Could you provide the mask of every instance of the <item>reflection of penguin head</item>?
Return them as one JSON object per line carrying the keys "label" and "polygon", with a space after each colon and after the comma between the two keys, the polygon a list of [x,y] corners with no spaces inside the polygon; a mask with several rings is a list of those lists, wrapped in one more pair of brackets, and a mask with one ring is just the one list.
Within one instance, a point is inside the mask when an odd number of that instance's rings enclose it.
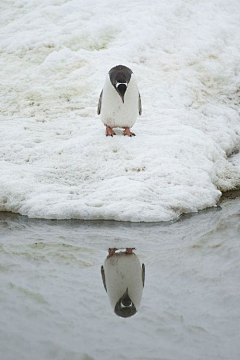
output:
{"label": "reflection of penguin head", "polygon": [[116,304],[114,311],[115,311],[116,315],[123,317],[129,317],[133,315],[137,312],[136,308],[134,304],[130,298],[128,294],[128,288],[126,291]]}
{"label": "reflection of penguin head", "polygon": [[145,268],[144,264],[141,265],[139,260],[136,254],[132,252],[133,248],[127,248],[126,251],[114,252],[118,249],[112,248],[114,249],[109,249],[109,253],[101,269],[102,278],[105,289],[106,290],[112,307],[116,315],[126,318],[136,314],[137,310],[139,309],[142,296],[142,292],[144,284],[145,274]]}

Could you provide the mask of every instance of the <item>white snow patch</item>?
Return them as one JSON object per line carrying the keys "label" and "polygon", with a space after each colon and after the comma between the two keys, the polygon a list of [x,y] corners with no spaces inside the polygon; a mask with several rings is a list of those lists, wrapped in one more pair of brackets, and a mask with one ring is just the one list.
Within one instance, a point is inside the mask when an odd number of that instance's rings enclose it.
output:
{"label": "white snow patch", "polygon": [[[74,218],[87,219],[110,219],[128,221],[169,221],[183,214],[216,205],[222,191],[233,189],[240,184],[239,169],[226,159],[228,155],[240,148],[240,128],[239,115],[240,81],[239,71],[240,65],[240,8],[238,0],[231,0],[227,3],[214,0],[210,2],[180,1],[152,1],[150,5],[143,0],[94,2],[53,0],[35,1],[19,0],[1,4],[0,66],[1,78],[0,99],[1,103],[0,194],[0,210],[16,212],[32,217],[64,219]],[[114,138],[106,138],[100,118],[95,114],[98,98],[108,70],[118,64],[125,64],[133,70],[137,78],[142,98],[143,114],[134,126],[135,138],[122,137],[120,129]]]}
{"label": "white snow patch", "polygon": [[230,158],[230,159],[232,163],[233,163],[236,168],[237,166],[239,173],[240,171],[240,152],[239,152],[235,154]]}

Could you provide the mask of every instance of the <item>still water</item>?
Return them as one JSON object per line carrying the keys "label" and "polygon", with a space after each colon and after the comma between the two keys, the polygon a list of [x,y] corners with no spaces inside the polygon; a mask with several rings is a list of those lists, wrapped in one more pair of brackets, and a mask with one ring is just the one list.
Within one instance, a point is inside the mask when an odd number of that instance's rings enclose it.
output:
{"label": "still water", "polygon": [[[107,222],[55,221],[33,220],[17,215],[4,213],[0,214],[0,346],[1,360],[158,360],[240,360],[240,198],[232,200],[227,199],[222,202],[220,207],[201,212],[195,215],[182,217],[178,222],[161,224],[142,224]],[[105,276],[107,270],[108,248],[126,249],[137,248],[133,250],[137,266],[131,261],[122,265],[129,288],[138,282],[138,292],[136,296],[136,306],[129,317],[117,316],[114,306],[121,294],[115,297],[105,290],[101,266],[104,265]],[[143,262],[145,266],[145,283],[142,282]],[[119,273],[114,262],[115,275]],[[125,293],[124,302],[129,304]]]}

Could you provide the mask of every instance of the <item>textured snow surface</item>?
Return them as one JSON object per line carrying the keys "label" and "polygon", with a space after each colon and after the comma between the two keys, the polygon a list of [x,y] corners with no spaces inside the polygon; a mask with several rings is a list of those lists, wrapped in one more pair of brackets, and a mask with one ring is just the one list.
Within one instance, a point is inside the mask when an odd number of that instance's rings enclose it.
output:
{"label": "textured snow surface", "polygon": [[237,152],[239,153],[233,155],[230,159],[231,161],[235,166],[235,167],[239,168],[238,169],[240,173],[240,152]]}
{"label": "textured snow surface", "polygon": [[[222,210],[218,208],[207,210],[174,223],[138,224],[110,222],[81,222],[77,220],[57,221],[30,219],[13,214],[0,214],[0,274],[1,282],[0,305],[0,338],[1,360],[240,360],[239,338],[240,330],[240,288],[239,284],[240,260],[240,199],[224,202]],[[137,247],[136,254],[146,267],[146,280],[140,309],[136,315],[127,319],[117,317],[114,313],[102,283],[100,268],[107,255],[107,248],[114,247]]]}
{"label": "textured snow surface", "polygon": [[[19,0],[1,2],[0,63],[0,77],[1,81],[0,100],[1,121],[0,132],[0,209],[19,213],[32,217],[55,219],[111,219],[127,221],[165,221],[176,218],[182,213],[193,212],[216,204],[222,192],[240,184],[239,170],[227,160],[227,155],[239,149],[240,139],[239,105],[240,91],[240,4],[238,0],[187,1],[181,0],[147,2],[142,0],[112,1]],[[142,98],[143,114],[132,129],[138,135],[134,138],[125,138],[118,129],[115,138],[106,138],[103,125],[96,113],[98,98],[108,70],[118,64],[127,65],[135,72]]]}

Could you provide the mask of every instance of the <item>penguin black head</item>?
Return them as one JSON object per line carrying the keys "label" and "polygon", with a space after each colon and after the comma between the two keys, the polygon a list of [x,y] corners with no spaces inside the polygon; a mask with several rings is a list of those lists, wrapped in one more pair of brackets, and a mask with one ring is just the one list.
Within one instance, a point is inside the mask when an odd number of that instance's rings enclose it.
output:
{"label": "penguin black head", "polygon": [[133,316],[137,311],[135,306],[128,294],[128,288],[126,291],[116,304],[114,311],[115,311],[116,315],[126,318],[127,317]]}
{"label": "penguin black head", "polygon": [[114,67],[109,71],[109,73],[110,81],[120,96],[124,104],[124,96],[131,78],[132,72],[133,71],[129,68],[123,65],[119,65]]}

